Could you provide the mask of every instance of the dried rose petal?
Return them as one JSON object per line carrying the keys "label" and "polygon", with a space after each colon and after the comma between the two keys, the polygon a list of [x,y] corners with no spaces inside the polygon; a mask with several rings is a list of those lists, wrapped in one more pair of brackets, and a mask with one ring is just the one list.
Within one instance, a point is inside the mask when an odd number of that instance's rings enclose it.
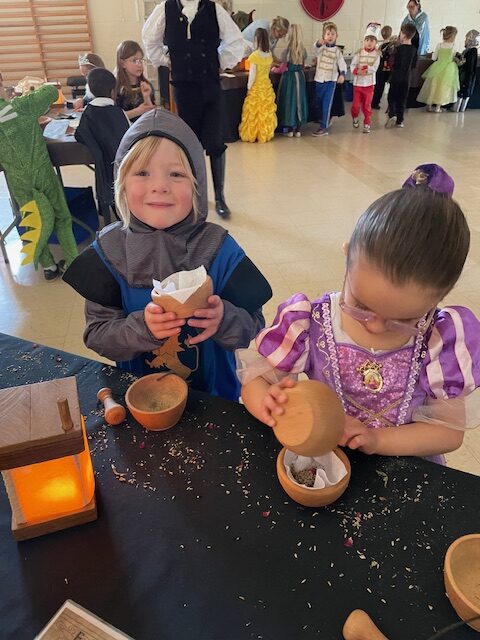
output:
{"label": "dried rose petal", "polygon": [[268,518],[270,515],[270,510],[262,512],[262,516],[265,518]]}
{"label": "dried rose petal", "polygon": [[352,537],[351,537],[344,539],[344,547],[350,548],[353,547],[353,541]]}
{"label": "dried rose petal", "polygon": [[144,449],[145,447],[145,441],[144,443],[143,441],[139,443],[139,447],[140,449]]}

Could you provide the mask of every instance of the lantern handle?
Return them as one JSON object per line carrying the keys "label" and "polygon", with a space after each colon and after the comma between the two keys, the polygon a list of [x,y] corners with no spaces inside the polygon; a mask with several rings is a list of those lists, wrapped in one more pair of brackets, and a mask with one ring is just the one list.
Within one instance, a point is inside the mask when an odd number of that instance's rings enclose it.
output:
{"label": "lantern handle", "polygon": [[66,433],[73,429],[74,425],[71,416],[68,402],[67,398],[63,397],[57,399],[57,407],[59,412],[62,428]]}

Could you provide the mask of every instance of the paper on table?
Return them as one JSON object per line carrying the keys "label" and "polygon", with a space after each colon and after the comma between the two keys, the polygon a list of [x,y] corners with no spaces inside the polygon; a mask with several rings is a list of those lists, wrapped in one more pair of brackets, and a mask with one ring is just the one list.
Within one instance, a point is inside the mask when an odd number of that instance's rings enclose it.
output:
{"label": "paper on table", "polygon": [[36,636],[35,640],[75,640],[81,638],[85,640],[133,640],[133,639],[110,625],[76,603],[71,600],[67,600],[58,611],[43,630]]}
{"label": "paper on table", "polygon": [[178,302],[183,303],[204,283],[207,277],[206,268],[202,265],[196,269],[189,271],[182,271],[172,274],[161,281],[153,280],[153,286],[152,295],[160,296],[166,294],[178,301]]}
{"label": "paper on table", "polygon": [[57,139],[62,138],[66,135],[69,124],[69,120],[53,120],[46,125],[43,133],[45,138],[53,139]]}
{"label": "paper on table", "polygon": [[220,75],[222,77],[233,78],[237,77],[233,74],[231,74],[226,72],[222,72]]}
{"label": "paper on table", "polygon": [[342,480],[347,474],[347,470],[344,464],[340,459],[333,451],[322,456],[314,457],[308,457],[300,456],[288,450],[286,450],[284,458],[284,464],[287,475],[292,482],[299,484],[294,478],[291,471],[291,465],[296,473],[307,469],[316,468],[316,475],[313,487],[301,486],[307,489],[319,489],[333,486]]}

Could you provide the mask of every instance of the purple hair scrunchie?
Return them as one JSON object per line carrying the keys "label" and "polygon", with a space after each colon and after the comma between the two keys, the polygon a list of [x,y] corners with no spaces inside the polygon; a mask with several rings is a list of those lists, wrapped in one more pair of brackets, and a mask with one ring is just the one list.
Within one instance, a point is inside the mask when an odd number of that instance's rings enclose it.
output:
{"label": "purple hair scrunchie", "polygon": [[454,190],[454,181],[442,167],[436,164],[424,164],[418,166],[407,179],[402,186],[402,188],[414,187],[422,185],[427,187],[436,192],[452,197]]}

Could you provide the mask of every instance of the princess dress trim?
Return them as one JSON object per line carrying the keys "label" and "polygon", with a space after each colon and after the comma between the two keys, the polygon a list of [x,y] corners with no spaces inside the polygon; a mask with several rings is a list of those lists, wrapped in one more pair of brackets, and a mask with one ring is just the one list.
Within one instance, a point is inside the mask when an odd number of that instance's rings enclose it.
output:
{"label": "princess dress trim", "polygon": [[324,327],[322,322],[321,313],[317,310],[318,304],[312,311],[312,318],[316,324],[318,324],[320,328],[320,333],[316,343],[317,350],[324,356],[325,363],[322,369],[323,374],[328,380],[330,377],[330,372],[329,368],[330,364],[330,358],[327,351],[325,349],[326,345],[325,338],[325,332]]}
{"label": "princess dress trim", "polygon": [[412,356],[411,366],[403,402],[400,407],[397,418],[397,425],[404,424],[407,412],[411,402],[418,382],[422,360],[425,358],[426,354],[427,334],[431,334],[428,332],[424,335],[419,335],[416,337],[415,344]]}
{"label": "princess dress trim", "polygon": [[[320,305],[316,305],[312,311],[312,318],[318,324],[323,326],[328,350],[331,369],[336,392],[341,401],[345,412],[347,407],[347,400],[344,393],[341,381],[339,364],[336,344],[334,339],[331,318],[330,302],[323,302],[320,309]],[[424,335],[418,335],[415,339],[406,389],[402,404],[399,409],[395,423],[397,425],[404,424],[408,409],[412,400],[419,376],[422,361],[426,356],[426,347],[430,330]]]}
{"label": "princess dress trim", "polygon": [[340,377],[340,371],[338,359],[331,321],[330,306],[329,302],[323,302],[321,305],[321,313],[317,305],[313,308],[312,316],[315,322],[323,326],[328,350],[330,364],[333,375],[335,390],[342,404],[344,410],[346,413],[346,403]]}

